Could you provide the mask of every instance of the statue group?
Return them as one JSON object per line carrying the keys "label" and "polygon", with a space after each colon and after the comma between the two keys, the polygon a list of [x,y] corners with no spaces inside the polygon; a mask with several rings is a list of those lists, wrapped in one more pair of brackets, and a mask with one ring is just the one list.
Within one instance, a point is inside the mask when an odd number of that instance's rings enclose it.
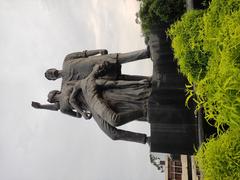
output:
{"label": "statue group", "polygon": [[108,54],[108,50],[104,49],[85,51],[73,53],[66,56],[63,63],[62,70],[52,69],[48,69],[45,73],[45,77],[49,80],[55,80],[59,78],[62,78],[61,90],[54,90],[49,92],[48,97],[48,102],[51,104],[41,104],[37,102],[32,102],[32,107],[39,109],[45,109],[57,111],[59,110],[63,113],[77,118],[94,119],[105,134],[114,140],[122,140],[135,142],[145,144],[150,142],[150,138],[146,134],[133,132],[119,129],[117,127],[135,120],[142,121],[147,121],[147,114],[148,98],[151,92],[151,77],[131,75],[121,74],[121,64],[148,58],[150,57],[150,52],[148,48],[141,50],[125,53],[120,53]]}

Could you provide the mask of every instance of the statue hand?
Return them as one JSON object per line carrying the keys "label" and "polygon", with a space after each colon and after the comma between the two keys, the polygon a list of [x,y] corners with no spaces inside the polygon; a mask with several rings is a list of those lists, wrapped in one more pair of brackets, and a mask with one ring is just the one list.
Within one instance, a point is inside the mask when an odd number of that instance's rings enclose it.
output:
{"label": "statue hand", "polygon": [[96,79],[97,77],[101,76],[101,66],[98,64],[96,64],[93,68],[92,74],[93,74]]}
{"label": "statue hand", "polygon": [[105,55],[109,53],[108,52],[107,50],[102,50],[101,53],[101,55]]}
{"label": "statue hand", "polygon": [[88,119],[91,119],[92,117],[92,113],[90,112],[86,112]]}
{"label": "statue hand", "polygon": [[39,109],[41,106],[41,104],[37,102],[32,101],[31,106],[32,104],[32,107]]}
{"label": "statue hand", "polygon": [[92,115],[90,112],[85,112],[82,114],[85,119],[87,120],[91,119]]}
{"label": "statue hand", "polygon": [[112,66],[111,65],[108,61],[104,61],[103,63],[99,65],[97,72],[97,73],[99,76],[103,76],[107,73],[108,69]]}
{"label": "statue hand", "polygon": [[105,69],[109,67],[111,65],[109,61],[104,61],[100,66],[100,68]]}

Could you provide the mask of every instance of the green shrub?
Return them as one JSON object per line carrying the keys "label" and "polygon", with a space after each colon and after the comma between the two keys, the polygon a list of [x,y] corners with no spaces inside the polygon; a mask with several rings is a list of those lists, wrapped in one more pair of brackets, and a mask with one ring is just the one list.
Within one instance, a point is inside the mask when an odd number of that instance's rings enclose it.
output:
{"label": "green shrub", "polygon": [[213,0],[208,10],[203,17],[204,25],[203,31],[205,37],[203,43],[204,51],[210,52],[211,56],[209,57],[207,74],[204,79],[197,83],[196,93],[199,98],[199,103],[203,104],[207,119],[216,119],[216,126],[218,127],[224,124],[231,126],[240,127],[240,42],[240,0],[230,0],[226,1],[222,0]]}
{"label": "green shrub", "polygon": [[139,15],[141,20],[141,24],[143,32],[146,36],[148,34],[151,27],[151,26],[155,25],[159,25],[159,26],[164,23],[166,24],[170,24],[177,20],[185,11],[185,0],[141,0]]}
{"label": "green shrub", "polygon": [[194,10],[190,11],[183,16],[181,20],[172,25],[170,29],[168,30],[168,34],[172,40],[172,46],[174,50],[174,56],[177,60],[179,66],[182,73],[187,77],[190,82],[197,82],[205,76],[207,70],[207,66],[209,57],[209,52],[203,50],[203,43],[204,39],[203,28],[203,16],[204,10]]}
{"label": "green shrub", "polygon": [[174,54],[180,66],[180,71],[185,75],[186,75],[189,81],[196,84],[195,90],[197,97],[198,106],[203,106],[207,120],[215,119],[215,126],[219,127],[225,124],[231,126],[240,127],[240,42],[240,0],[213,0],[209,7],[209,9],[205,11],[191,11],[184,15],[181,21],[175,23],[168,32],[172,40],[172,45],[174,50]]}
{"label": "green shrub", "polygon": [[206,143],[202,144],[200,149],[195,157],[198,166],[199,166],[203,173],[204,177],[204,179],[209,180],[235,180],[240,179],[240,138],[239,133],[240,135],[240,129],[235,129],[233,130],[228,130],[228,131],[217,138],[212,138]]}
{"label": "green shrub", "polygon": [[[196,100],[198,107],[204,107],[205,117],[208,122],[214,122],[213,125],[218,128],[220,135],[216,138],[212,138],[201,146],[197,153],[196,158],[197,163],[204,174],[205,179],[222,179],[231,180],[240,179],[240,0],[212,0],[208,9],[204,11],[191,11],[184,15],[181,20],[173,25],[168,32],[172,42],[175,57],[180,67],[180,71],[186,76],[191,83],[195,84]],[[226,125],[230,127],[227,132],[222,131]],[[188,91],[191,96],[192,91]]]}

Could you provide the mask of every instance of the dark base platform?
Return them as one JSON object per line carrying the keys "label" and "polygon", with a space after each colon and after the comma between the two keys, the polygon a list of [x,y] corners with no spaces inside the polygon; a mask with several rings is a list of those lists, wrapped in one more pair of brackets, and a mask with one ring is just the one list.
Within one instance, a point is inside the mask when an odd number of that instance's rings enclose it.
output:
{"label": "dark base platform", "polygon": [[189,104],[190,110],[185,105],[186,94],[185,89],[185,84],[187,84],[187,80],[178,72],[176,63],[173,59],[173,53],[171,47],[171,43],[169,39],[167,39],[165,31],[167,27],[163,25],[163,27],[153,28],[152,32],[149,38],[149,43],[151,55],[153,62],[152,93],[149,99],[148,116],[151,127],[151,144],[150,148],[151,152],[158,152],[176,154],[188,154],[190,155],[194,153],[194,148],[198,148],[200,139],[202,139],[201,134],[199,134],[199,124],[194,114],[194,106],[193,102]]}

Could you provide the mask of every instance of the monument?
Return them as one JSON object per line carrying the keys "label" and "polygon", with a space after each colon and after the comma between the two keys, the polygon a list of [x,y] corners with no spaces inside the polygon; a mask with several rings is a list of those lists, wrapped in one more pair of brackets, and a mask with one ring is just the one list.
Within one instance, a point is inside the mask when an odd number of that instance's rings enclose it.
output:
{"label": "monument", "polygon": [[[45,77],[49,80],[55,80],[62,77],[62,82],[61,89],[50,91],[48,95],[48,102],[51,104],[41,104],[37,102],[32,102],[32,106],[38,109],[59,110],[63,113],[77,118],[94,119],[102,131],[113,140],[119,140],[130,141],[145,144],[149,144],[151,152],[156,152],[176,154],[186,154],[190,155],[194,153],[194,148],[198,147],[202,138],[199,132],[199,124],[195,117],[194,110],[194,104],[190,103],[189,108],[185,107],[185,85],[187,81],[177,70],[177,64],[173,60],[173,54],[170,41],[166,35],[166,30],[169,24],[162,24],[161,28],[152,26],[148,43],[146,49],[125,53],[118,53],[108,54],[107,49],[92,50],[73,53],[66,56],[61,70],[53,69],[48,69],[45,73]],[[122,64],[147,58],[151,58],[153,62],[153,76],[151,77],[122,74],[121,69]],[[145,134],[118,129],[118,127],[134,120],[143,121],[150,123],[151,133],[151,138]]]}
{"label": "monument", "polygon": [[49,92],[48,97],[48,102],[51,104],[41,104],[37,102],[32,102],[32,106],[38,109],[59,110],[63,113],[77,118],[81,117],[88,119],[93,118],[101,129],[113,140],[123,140],[146,144],[149,140],[146,134],[136,133],[115,128],[134,120],[147,121],[147,110],[148,98],[151,92],[151,77],[126,75],[121,73],[121,64],[151,57],[148,47],[146,49],[125,53],[108,54],[108,50],[95,50],[73,53],[66,56],[64,60],[62,70],[48,69],[45,74],[45,77],[50,80],[55,80],[62,77],[62,83],[61,90],[54,90]]}
{"label": "monument", "polygon": [[[147,48],[146,49],[125,53],[118,53],[108,54],[108,50],[104,49],[78,52],[67,55],[64,60],[62,70],[53,69],[48,69],[45,73],[45,77],[49,80],[55,80],[62,77],[62,82],[61,89],[50,91],[48,95],[48,102],[51,104],[41,104],[37,102],[32,102],[32,106],[38,109],[59,110],[63,113],[78,118],[82,117],[88,120],[93,118],[103,132],[113,140],[119,140],[130,141],[145,144],[149,144],[151,152],[158,152],[176,154],[193,154],[195,148],[199,147],[199,125],[194,114],[194,105],[190,103],[190,110],[185,105],[185,85],[187,81],[177,70],[177,66],[173,59],[173,53],[171,49],[171,43],[165,33],[167,26],[162,25],[161,27],[152,28]],[[127,75],[121,73],[121,64],[148,58],[153,61],[153,77]],[[147,137],[146,134],[127,131],[117,127],[135,120],[142,121],[150,123],[151,131],[151,137]]]}

